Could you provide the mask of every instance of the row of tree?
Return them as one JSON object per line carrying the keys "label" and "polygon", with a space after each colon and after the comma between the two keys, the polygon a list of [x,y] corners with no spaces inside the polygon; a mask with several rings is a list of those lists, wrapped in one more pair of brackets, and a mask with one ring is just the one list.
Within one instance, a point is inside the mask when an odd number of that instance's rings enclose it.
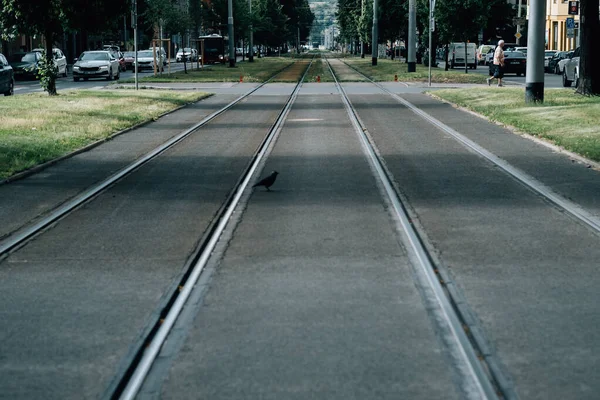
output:
{"label": "row of tree", "polygon": [[[505,0],[441,0],[436,2],[435,11],[435,29],[432,36],[433,47],[430,54],[434,54],[439,44],[446,44],[452,42],[477,42],[478,34],[482,34],[486,42],[495,43],[498,39],[503,38],[508,41],[512,41],[507,35],[517,10]],[[581,10],[581,43],[580,76],[577,92],[586,95],[600,95],[600,53],[593,49],[600,34],[599,0],[580,0]],[[373,0],[338,0],[338,22],[341,30],[340,39],[345,42],[359,42],[370,43],[373,15]],[[380,44],[399,39],[408,42],[408,0],[379,0],[378,37]],[[417,31],[423,33],[419,38],[419,48],[426,48],[428,39],[429,0],[415,0],[417,12]]]}
{"label": "row of tree", "polygon": [[[0,33],[3,40],[10,40],[19,34],[34,35],[43,35],[45,39],[47,57],[41,81],[44,88],[51,96],[56,94],[56,72],[52,67],[52,46],[63,33],[79,32],[85,38],[89,35],[101,35],[106,32],[116,32],[121,21],[125,18],[129,19],[134,0],[125,1],[121,0],[0,0],[2,11],[0,15]],[[233,0],[234,36],[237,40],[247,40],[252,26],[255,44],[271,47],[278,47],[290,42],[295,44],[298,39],[304,40],[308,37],[314,17],[311,11],[307,0]],[[150,37],[156,37],[158,25],[162,27],[164,34],[197,35],[203,33],[226,32],[228,12],[226,0],[196,0],[192,1],[168,0],[137,0],[138,20],[138,30]]]}

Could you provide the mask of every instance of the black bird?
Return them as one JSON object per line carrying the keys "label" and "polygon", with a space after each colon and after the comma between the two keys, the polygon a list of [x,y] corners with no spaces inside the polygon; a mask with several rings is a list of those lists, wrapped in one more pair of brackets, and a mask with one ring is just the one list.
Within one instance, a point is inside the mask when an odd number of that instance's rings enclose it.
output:
{"label": "black bird", "polygon": [[266,187],[267,191],[270,191],[269,187],[273,185],[275,181],[278,174],[278,172],[276,171],[272,171],[270,175],[264,178],[254,185],[253,186],[253,187],[262,186]]}

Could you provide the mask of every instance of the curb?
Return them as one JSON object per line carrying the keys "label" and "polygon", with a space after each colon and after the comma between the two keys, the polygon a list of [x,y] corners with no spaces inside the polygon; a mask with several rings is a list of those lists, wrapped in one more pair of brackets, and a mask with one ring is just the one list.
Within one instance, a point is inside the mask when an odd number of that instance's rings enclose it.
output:
{"label": "curb", "polygon": [[513,133],[528,139],[536,143],[544,146],[557,153],[561,153],[583,164],[587,164],[591,168],[600,171],[600,163],[589,159],[583,156],[568,150],[551,142],[547,139],[535,136],[526,132],[522,132],[516,127],[493,120],[486,116],[478,113],[474,111],[441,98],[433,93],[424,93],[435,99],[451,105],[455,108],[462,111],[485,120],[489,122],[503,127],[509,130]]}

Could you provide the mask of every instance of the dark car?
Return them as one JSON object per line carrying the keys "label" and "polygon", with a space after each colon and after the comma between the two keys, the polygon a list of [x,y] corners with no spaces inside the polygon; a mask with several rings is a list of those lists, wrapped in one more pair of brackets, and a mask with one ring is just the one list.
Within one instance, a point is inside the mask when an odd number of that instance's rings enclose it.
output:
{"label": "dark car", "polygon": [[567,58],[570,52],[566,51],[558,51],[552,56],[548,62],[548,66],[546,68],[546,72],[557,74],[561,74],[563,72],[562,71],[558,65],[559,61]]}
{"label": "dark car", "polygon": [[38,71],[38,64],[42,57],[42,53],[35,51],[30,52],[21,52],[15,53],[10,57],[9,62],[13,69],[15,77],[16,79],[23,78],[36,79]]}
{"label": "dark car", "polygon": [[3,54],[0,54],[0,92],[6,96],[11,96],[14,92],[14,88],[15,84],[14,77],[14,72],[12,68]]}
{"label": "dark car", "polygon": [[[518,76],[525,75],[526,73],[526,62],[527,58],[522,52],[514,51],[504,51],[504,74],[514,73]],[[490,64],[489,75],[492,76],[494,71],[493,70],[493,64]]]}
{"label": "dark car", "polygon": [[135,58],[135,52],[129,52],[129,51],[123,53],[124,62],[125,64],[126,70],[130,70],[129,69],[133,70],[134,68],[133,69]]}

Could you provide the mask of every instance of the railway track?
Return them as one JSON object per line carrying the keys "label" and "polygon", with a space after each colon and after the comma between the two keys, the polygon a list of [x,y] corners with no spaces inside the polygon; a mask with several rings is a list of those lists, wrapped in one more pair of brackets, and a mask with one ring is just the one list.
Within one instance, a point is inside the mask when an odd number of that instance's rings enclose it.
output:
{"label": "railway track", "polygon": [[[399,222],[397,227],[414,264],[416,275],[420,283],[431,289],[430,300],[437,304],[437,319],[442,321],[446,325],[442,328],[451,332],[451,340],[447,345],[456,357],[460,359],[466,368],[462,378],[470,383],[466,384],[474,387],[477,393],[476,398],[487,399],[510,398],[508,390],[502,387],[497,378],[490,371],[481,351],[475,344],[473,338],[468,335],[465,322],[452,299],[443,286],[439,277],[436,273],[438,268],[419,234],[413,224],[401,197],[394,186],[394,179],[380,158],[373,142],[366,133],[367,129],[360,120],[357,113],[344,89],[338,80],[329,60],[325,59],[329,70],[334,78],[335,84],[343,100],[349,117],[369,159],[371,165],[395,216]],[[353,71],[364,79],[375,83],[355,70]]]}
{"label": "railway track", "polygon": [[0,260],[12,251],[27,243],[27,241],[41,232],[46,228],[62,218],[131,173],[182,141],[222,114],[226,112],[245,99],[282,74],[290,74],[288,70],[298,63],[289,66],[261,84],[243,94],[223,107],[213,112],[197,123],[163,143],[105,179],[83,191],[64,203],[46,212],[43,217],[29,222],[10,233],[0,240]]}
{"label": "railway track", "polygon": [[[459,374],[469,388],[473,389],[472,398],[490,399],[501,398],[517,398],[512,387],[506,384],[506,377],[500,372],[492,357],[482,347],[481,336],[472,336],[471,331],[481,330],[479,326],[474,326],[464,316],[465,308],[445,285],[434,257],[430,252],[404,203],[404,199],[395,186],[394,179],[341,84],[336,80],[335,85],[343,101],[348,117],[357,134],[372,171],[375,176],[398,232],[409,255],[419,285],[426,287],[426,303],[437,305],[428,309],[435,324],[444,324],[444,331],[451,332],[445,344],[455,359],[460,360]],[[108,397],[116,399],[132,399],[136,397],[187,301],[190,297],[222,234],[250,191],[248,187],[262,168],[282,129],[287,117],[295,102],[310,65],[308,62],[301,80],[297,84],[272,126],[218,212],[194,253],[192,264],[160,313],[151,330],[140,342],[132,361]],[[34,237],[115,183],[172,147],[176,146],[187,136],[228,110],[258,89],[257,88],[240,97],[142,158],[78,197],[77,201],[53,211],[53,218],[45,222],[36,221],[37,230],[30,226],[23,230],[20,241],[10,237],[0,243],[0,257],[18,249]],[[451,129],[400,97],[373,82],[377,86],[429,123],[456,138],[462,144],[493,162],[494,156],[486,157],[467,143],[451,133]],[[324,59],[332,75],[336,75],[328,60]],[[595,229],[592,215],[591,224],[580,218],[586,225]],[[548,197],[544,197],[556,205],[561,204]],[[520,183],[527,184],[528,179],[519,179]],[[502,168],[506,173],[511,173],[510,168]],[[541,191],[531,188],[541,195]]]}

